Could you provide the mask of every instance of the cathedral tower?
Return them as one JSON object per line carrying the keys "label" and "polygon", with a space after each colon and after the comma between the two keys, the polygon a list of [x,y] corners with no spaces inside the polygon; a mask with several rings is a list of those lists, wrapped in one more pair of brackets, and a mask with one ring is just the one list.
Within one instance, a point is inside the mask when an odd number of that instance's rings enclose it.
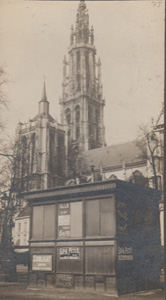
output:
{"label": "cathedral tower", "polygon": [[63,88],[62,99],[60,99],[62,123],[66,128],[68,137],[68,142],[78,146],[80,150],[88,150],[103,147],[105,143],[103,117],[103,113],[104,101],[102,97],[101,68],[101,63],[99,58],[97,63],[96,60],[96,50],[94,44],[94,30],[92,26],[89,30],[89,17],[85,2],[84,1],[80,1],[77,12],[75,29],[71,27],[69,52],[69,60],[67,61],[65,56],[63,63],[63,81],[62,86]]}
{"label": "cathedral tower", "polygon": [[62,125],[57,123],[55,119],[49,114],[49,103],[47,99],[46,91],[45,82],[44,83],[43,90],[41,99],[39,102],[38,114],[34,118],[30,120],[26,123],[20,123],[17,127],[16,136],[18,156],[19,157],[16,176],[18,181],[19,188],[22,190],[45,189],[57,186],[62,185],[64,181],[65,169],[65,162],[64,164],[65,156],[65,133]]}

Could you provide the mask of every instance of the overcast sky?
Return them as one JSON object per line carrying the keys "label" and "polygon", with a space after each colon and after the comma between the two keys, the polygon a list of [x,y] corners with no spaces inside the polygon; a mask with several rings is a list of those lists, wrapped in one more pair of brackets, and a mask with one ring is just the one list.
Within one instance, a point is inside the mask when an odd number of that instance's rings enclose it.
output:
{"label": "overcast sky", "polygon": [[[95,43],[97,51],[96,59],[100,56],[102,64],[102,71],[103,93],[106,103],[104,115],[104,120],[106,131],[106,141],[108,145],[131,140],[136,137],[139,125],[143,123],[149,123],[152,117],[157,118],[160,113],[164,95],[164,3],[156,1],[86,1],[90,19],[90,26],[94,25]],[[43,76],[46,75],[46,86],[48,99],[50,103],[50,114],[60,122],[60,115],[59,98],[62,94],[62,82],[63,58],[67,53],[70,40],[70,26],[75,24],[78,1],[44,1],[0,0],[0,65],[4,66],[10,81],[5,88],[9,101],[9,112],[5,111],[7,122],[7,132],[13,135],[18,121],[26,122],[38,113],[38,102],[41,98],[43,83]]]}

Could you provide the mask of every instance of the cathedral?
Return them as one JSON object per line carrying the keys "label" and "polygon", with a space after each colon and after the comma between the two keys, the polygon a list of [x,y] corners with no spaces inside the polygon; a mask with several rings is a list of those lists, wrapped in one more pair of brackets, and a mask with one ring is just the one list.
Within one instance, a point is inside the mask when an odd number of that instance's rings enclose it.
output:
{"label": "cathedral", "polygon": [[[96,58],[96,49],[94,43],[94,27],[89,25],[89,16],[85,1],[80,1],[77,10],[75,27],[71,26],[70,37],[70,44],[68,50],[68,56],[64,56],[63,64],[62,95],[60,99],[61,115],[61,123],[60,125],[50,113],[49,100],[48,102],[45,82],[44,83],[42,95],[39,103],[37,115],[26,123],[19,123],[16,132],[16,139],[19,158],[16,177],[17,177],[21,191],[52,188],[54,187],[77,183],[72,177],[77,177],[76,164],[79,161],[77,168],[82,172],[82,159],[86,165],[86,177],[84,182],[112,179],[116,178],[149,187],[153,187],[153,174],[148,166],[147,158],[143,156],[141,150],[134,141],[112,146],[106,147],[105,139],[104,116],[104,110],[105,102],[102,95],[101,64],[100,58]],[[80,178],[77,178],[79,183],[81,183]]]}
{"label": "cathedral", "polygon": [[45,82],[44,83],[41,100],[39,101],[38,114],[27,123],[19,123],[16,130],[18,147],[20,152],[20,159],[19,168],[17,175],[24,190],[35,189],[44,189],[62,185],[68,176],[70,165],[68,157],[71,151],[82,152],[97,148],[104,147],[105,143],[103,116],[104,101],[102,97],[101,68],[101,64],[100,59],[96,60],[96,49],[94,45],[94,32],[93,25],[90,30],[88,12],[84,1],[80,1],[77,12],[75,29],[72,25],[70,35],[70,43],[67,60],[64,56],[63,66],[62,96],[60,100],[61,112],[61,124],[58,124],[54,118],[50,115],[49,102],[47,98]]}

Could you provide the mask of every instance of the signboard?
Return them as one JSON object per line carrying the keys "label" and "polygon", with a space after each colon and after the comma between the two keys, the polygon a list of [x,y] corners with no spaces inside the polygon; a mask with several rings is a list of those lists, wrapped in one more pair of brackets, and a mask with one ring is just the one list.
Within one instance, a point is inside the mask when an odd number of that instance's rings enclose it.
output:
{"label": "signboard", "polygon": [[80,248],[78,247],[62,247],[64,248],[60,248],[59,253],[61,261],[62,259],[75,260],[79,260],[80,258]]}
{"label": "signboard", "polygon": [[118,260],[127,260],[125,261],[129,260],[133,260],[133,254],[132,256],[133,252],[132,247],[118,247]]}
{"label": "signboard", "polygon": [[58,209],[58,227],[59,237],[70,237],[70,203],[62,203],[64,204],[59,204]]}
{"label": "signboard", "polygon": [[52,254],[47,254],[49,255],[43,254],[45,255],[41,255],[35,254],[37,255],[32,255],[32,270],[35,271],[52,271]]}

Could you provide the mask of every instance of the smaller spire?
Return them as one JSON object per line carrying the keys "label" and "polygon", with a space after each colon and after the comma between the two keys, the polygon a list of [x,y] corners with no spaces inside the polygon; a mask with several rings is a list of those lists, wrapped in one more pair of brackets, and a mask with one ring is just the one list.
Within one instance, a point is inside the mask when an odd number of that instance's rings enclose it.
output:
{"label": "smaller spire", "polygon": [[45,77],[44,79],[43,90],[41,100],[41,102],[48,102],[47,99],[46,90]]}
{"label": "smaller spire", "polygon": [[42,115],[48,115],[49,113],[49,103],[47,99],[46,91],[45,76],[44,79],[43,90],[41,99],[39,103],[39,114]]}

